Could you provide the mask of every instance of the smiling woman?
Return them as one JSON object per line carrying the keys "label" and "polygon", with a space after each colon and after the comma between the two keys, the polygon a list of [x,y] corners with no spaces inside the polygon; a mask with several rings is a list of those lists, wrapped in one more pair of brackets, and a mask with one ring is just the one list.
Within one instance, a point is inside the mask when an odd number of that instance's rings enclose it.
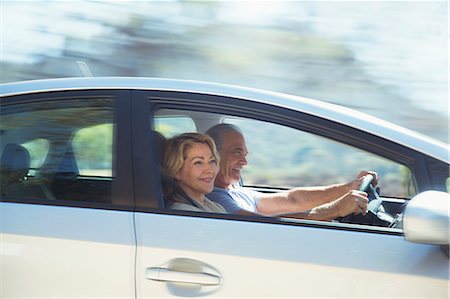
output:
{"label": "smiling woman", "polygon": [[199,133],[185,133],[168,139],[165,148],[164,160],[163,165],[169,177],[174,181],[171,185],[167,186],[165,195],[167,207],[174,209],[226,213],[225,209],[219,204],[211,201],[205,196],[213,190],[215,179],[219,170],[219,157],[214,143],[210,137]]}

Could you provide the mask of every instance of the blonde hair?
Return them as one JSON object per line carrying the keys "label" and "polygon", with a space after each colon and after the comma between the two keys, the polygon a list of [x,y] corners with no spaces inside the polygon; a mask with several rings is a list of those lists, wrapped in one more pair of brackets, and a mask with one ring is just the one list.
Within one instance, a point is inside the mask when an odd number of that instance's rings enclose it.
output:
{"label": "blonde hair", "polygon": [[186,157],[187,150],[196,144],[207,144],[209,147],[218,165],[219,165],[219,155],[217,151],[216,146],[213,140],[208,136],[204,134],[198,133],[185,133],[180,135],[173,137],[167,140],[166,144],[164,157],[163,162],[163,166],[167,173],[171,178],[174,178],[176,174],[180,171],[184,164]]}

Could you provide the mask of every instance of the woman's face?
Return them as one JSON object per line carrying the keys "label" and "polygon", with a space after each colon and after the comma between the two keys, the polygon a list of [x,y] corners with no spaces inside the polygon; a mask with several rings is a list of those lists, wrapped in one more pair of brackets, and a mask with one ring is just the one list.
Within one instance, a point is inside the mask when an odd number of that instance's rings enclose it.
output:
{"label": "woman's face", "polygon": [[210,148],[207,144],[197,143],[187,149],[185,154],[186,156],[183,166],[175,176],[175,180],[177,180],[183,190],[192,198],[201,201],[205,195],[211,192],[214,186],[214,181],[219,169],[219,168]]}

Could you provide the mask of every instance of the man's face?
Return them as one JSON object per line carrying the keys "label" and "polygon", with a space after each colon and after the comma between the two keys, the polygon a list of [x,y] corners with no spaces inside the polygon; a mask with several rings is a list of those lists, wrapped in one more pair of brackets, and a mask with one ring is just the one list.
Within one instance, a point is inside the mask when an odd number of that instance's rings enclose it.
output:
{"label": "man's face", "polygon": [[219,187],[227,189],[232,184],[239,182],[241,175],[241,171],[247,163],[246,157],[248,153],[244,138],[240,133],[234,132],[228,132],[224,134],[222,147],[220,150],[220,170],[215,181],[215,185]]}

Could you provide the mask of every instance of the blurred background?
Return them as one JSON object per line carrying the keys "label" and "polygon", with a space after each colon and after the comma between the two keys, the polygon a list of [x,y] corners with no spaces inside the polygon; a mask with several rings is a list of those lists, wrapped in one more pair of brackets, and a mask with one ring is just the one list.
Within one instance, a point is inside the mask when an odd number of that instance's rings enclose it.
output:
{"label": "blurred background", "polygon": [[83,70],[82,66],[87,64],[93,76],[136,76],[173,78],[210,81],[259,88],[323,100],[356,109],[401,125],[448,143],[449,139],[449,9],[447,1],[420,2],[314,1],[64,1],[15,1],[1,0],[1,82],[89,75],[89,70]]}

